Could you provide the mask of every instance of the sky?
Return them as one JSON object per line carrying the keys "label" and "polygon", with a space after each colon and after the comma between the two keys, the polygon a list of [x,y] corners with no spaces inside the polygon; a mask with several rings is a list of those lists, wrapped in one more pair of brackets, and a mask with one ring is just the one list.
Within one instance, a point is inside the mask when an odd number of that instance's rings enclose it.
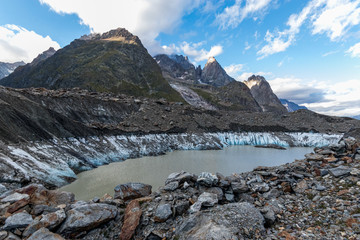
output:
{"label": "sky", "polygon": [[93,32],[102,33],[122,26],[138,36],[151,55],[162,53],[187,55],[194,64],[204,66],[209,56],[215,56],[217,60],[225,69],[229,75],[241,82],[253,74],[263,75],[269,82],[273,90],[278,96],[308,107],[311,110],[329,115],[344,116],[360,115],[360,0],[202,0],[42,0],[0,0],[0,61],[5,62],[25,61],[29,62],[40,53],[51,47],[58,49],[67,45],[75,39]]}

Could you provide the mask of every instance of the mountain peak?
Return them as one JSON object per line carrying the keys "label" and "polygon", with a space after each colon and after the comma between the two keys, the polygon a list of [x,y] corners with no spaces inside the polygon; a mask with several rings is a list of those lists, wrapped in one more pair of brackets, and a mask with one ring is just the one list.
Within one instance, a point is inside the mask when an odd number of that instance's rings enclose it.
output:
{"label": "mountain peak", "polygon": [[212,63],[217,62],[214,56],[212,56],[208,58],[207,64],[208,64]]}
{"label": "mountain peak", "polygon": [[207,62],[202,72],[201,81],[204,83],[215,86],[224,86],[233,81],[235,81],[234,79],[230,77],[216,60],[215,57],[210,57]]}
{"label": "mountain peak", "polygon": [[262,108],[264,112],[274,112],[283,113],[287,112],[287,109],[283,106],[278,98],[273,92],[270,85],[263,76],[256,75],[252,75],[252,76],[248,78],[248,80],[244,82],[250,90],[253,96]]}
{"label": "mountain peak", "polygon": [[90,33],[92,34],[81,36],[80,40],[90,41],[88,40],[97,40],[114,41],[125,42],[123,43],[142,45],[140,39],[136,36],[134,35],[124,28],[116,28],[118,29],[111,30],[102,34],[96,33]]}

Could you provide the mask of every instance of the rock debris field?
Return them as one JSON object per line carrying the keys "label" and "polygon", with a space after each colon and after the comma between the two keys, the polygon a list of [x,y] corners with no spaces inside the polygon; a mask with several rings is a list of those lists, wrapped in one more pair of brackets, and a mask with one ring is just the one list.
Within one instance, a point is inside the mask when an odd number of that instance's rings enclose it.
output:
{"label": "rock debris field", "polygon": [[89,202],[77,201],[72,193],[49,190],[39,184],[32,184],[22,188],[10,190],[6,184],[0,185],[0,240],[8,239],[122,239],[270,239],[360,239],[360,204],[359,200],[360,182],[360,143],[352,138],[347,138],[336,144],[321,148],[315,148],[313,153],[307,154],[304,160],[298,160],[292,163],[276,167],[259,167],[250,172],[228,176],[204,172],[197,176],[186,172],[174,173],[170,174],[163,187],[151,193],[151,186],[143,183],[130,183],[116,186],[114,197],[107,195],[93,199]]}

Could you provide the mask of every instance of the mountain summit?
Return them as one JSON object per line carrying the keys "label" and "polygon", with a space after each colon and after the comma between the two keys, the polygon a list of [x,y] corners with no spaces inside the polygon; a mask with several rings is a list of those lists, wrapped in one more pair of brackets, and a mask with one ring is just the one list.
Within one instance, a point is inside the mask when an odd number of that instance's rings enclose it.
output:
{"label": "mountain summit", "polygon": [[78,87],[92,91],[103,92],[123,93],[135,96],[162,97],[172,101],[184,101],[181,97],[169,84],[163,77],[160,68],[141,43],[140,39],[123,28],[119,28],[103,34],[90,34],[74,41],[69,45],[59,50],[53,55],[45,60],[40,62],[26,71],[22,69],[13,73],[6,78],[0,80],[1,85],[18,88],[39,87],[44,87],[49,89],[70,88]]}
{"label": "mountain summit", "polygon": [[263,110],[265,112],[272,112],[285,113],[288,111],[287,110],[282,104],[278,98],[273,92],[270,85],[265,79],[264,77],[257,75],[258,76],[253,75],[252,76],[248,78],[248,80],[244,82],[248,87],[250,89],[251,93]]}
{"label": "mountain summit", "polygon": [[213,86],[224,86],[233,81],[235,81],[234,79],[230,77],[216,60],[214,57],[210,57],[207,62],[203,70],[202,69],[201,80],[202,82]]}

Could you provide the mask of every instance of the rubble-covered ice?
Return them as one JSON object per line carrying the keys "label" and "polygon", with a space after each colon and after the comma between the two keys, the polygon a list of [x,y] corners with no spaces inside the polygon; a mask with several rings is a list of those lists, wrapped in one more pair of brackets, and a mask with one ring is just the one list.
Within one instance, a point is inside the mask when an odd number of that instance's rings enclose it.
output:
{"label": "rubble-covered ice", "polygon": [[316,133],[262,133],[244,132],[237,133],[169,134],[131,135],[111,136],[102,136],[83,138],[54,139],[49,141],[21,144],[10,146],[0,145],[0,166],[2,170],[0,173],[0,179],[5,179],[9,182],[18,182],[32,180],[43,182],[55,186],[61,186],[76,178],[76,172],[88,170],[106,164],[127,159],[149,155],[156,155],[175,150],[195,150],[218,149],[231,145],[252,145],[275,144],[286,147],[291,146],[308,146],[319,147],[336,143],[341,139],[342,135],[331,135]]}

